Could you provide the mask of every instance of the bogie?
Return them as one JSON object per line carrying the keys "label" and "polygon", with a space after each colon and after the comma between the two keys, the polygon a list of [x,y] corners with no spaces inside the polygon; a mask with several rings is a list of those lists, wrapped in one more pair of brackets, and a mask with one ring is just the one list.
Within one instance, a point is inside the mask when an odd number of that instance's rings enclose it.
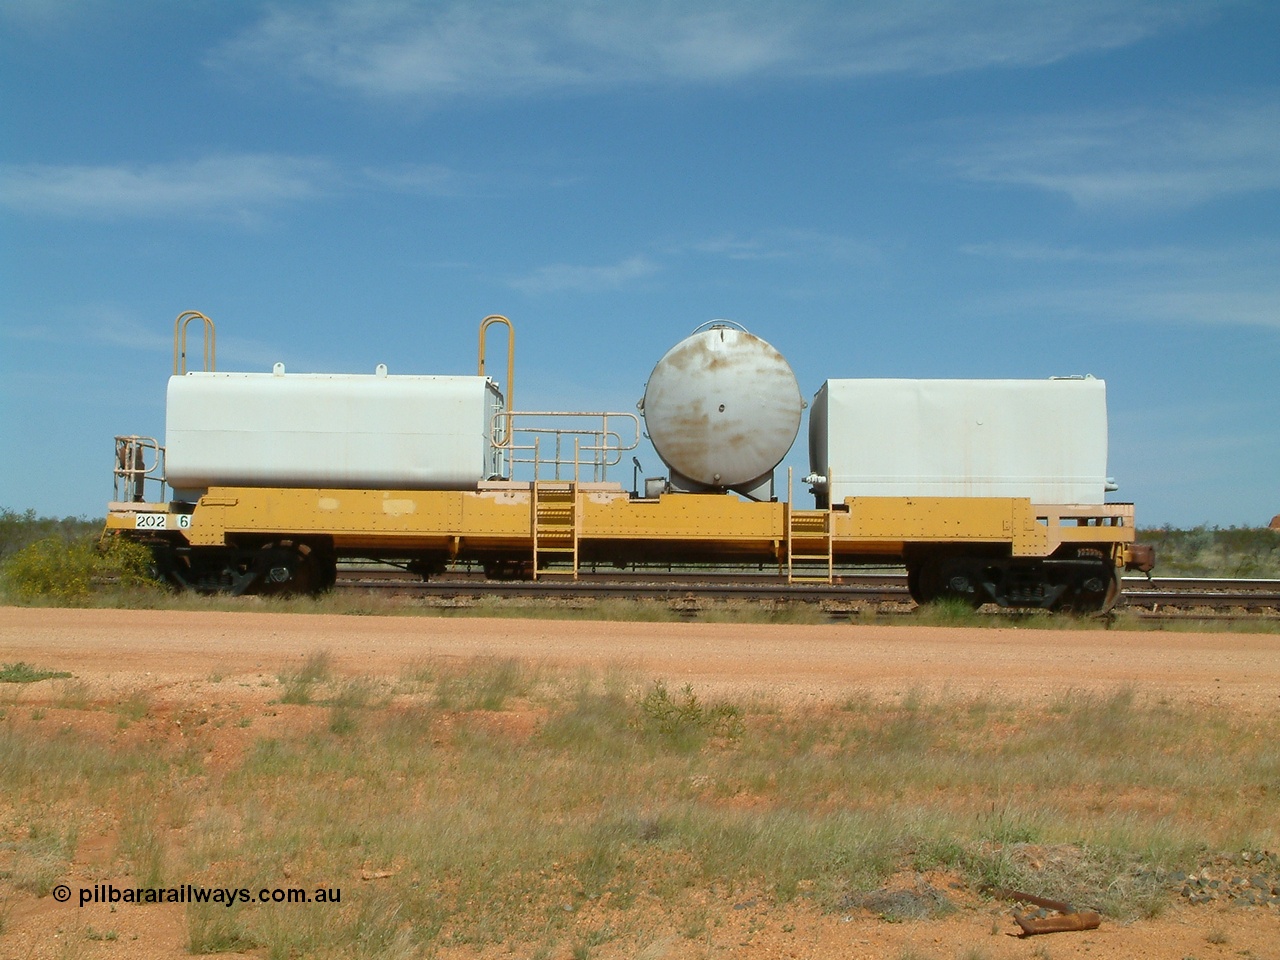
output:
{"label": "bogie", "polygon": [[152,548],[157,576],[177,589],[203,593],[224,593],[232,595],[316,595],[331,589],[337,580],[336,560],[332,553],[290,540],[282,540],[257,547],[227,547],[195,548],[170,544],[154,544]]}
{"label": "bogie", "polygon": [[1092,613],[1110,610],[1119,596],[1119,570],[1107,555],[1095,548],[1076,548],[1066,547],[1045,558],[986,557],[977,555],[918,555],[907,563],[908,590],[918,605],[940,599],[959,599],[977,606],[988,603],[1010,608],[1031,608],[1062,612]]}

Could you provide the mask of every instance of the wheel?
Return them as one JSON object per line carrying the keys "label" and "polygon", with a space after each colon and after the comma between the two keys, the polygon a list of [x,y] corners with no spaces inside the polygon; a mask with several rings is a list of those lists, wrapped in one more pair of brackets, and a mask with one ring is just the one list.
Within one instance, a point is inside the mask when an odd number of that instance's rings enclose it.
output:
{"label": "wheel", "polygon": [[921,587],[922,571],[920,565],[910,564],[907,568],[907,586],[909,594],[915,603],[922,606],[933,598],[924,596]]}
{"label": "wheel", "polygon": [[1081,547],[1049,561],[1059,567],[1055,576],[1059,585],[1059,594],[1050,609],[1061,612],[1090,614],[1109,611],[1120,597],[1119,571],[1106,553],[1092,547]]}
{"label": "wheel", "polygon": [[507,559],[495,559],[484,561],[483,568],[486,579],[502,581],[524,581],[532,579],[532,562],[523,560]]}
{"label": "wheel", "polygon": [[944,598],[958,600],[968,604],[976,610],[985,601],[985,596],[979,585],[977,561],[963,557],[935,557],[926,558],[918,564],[907,565],[908,592],[917,605],[923,605]]}
{"label": "wheel", "polygon": [[1069,594],[1070,599],[1059,608],[1064,611],[1085,614],[1104,613],[1111,610],[1119,599],[1121,586],[1118,570],[1104,568],[1081,576],[1077,581],[1074,589]]}
{"label": "wheel", "polygon": [[1112,572],[1103,603],[1100,611],[1105,613],[1111,611],[1119,600],[1121,592],[1121,578],[1119,569],[1112,570]]}
{"label": "wheel", "polygon": [[337,565],[335,556],[316,554],[316,561],[321,571],[319,592],[329,592],[335,587],[337,575]]}
{"label": "wheel", "polygon": [[336,563],[330,555],[320,553],[305,543],[295,543],[289,539],[264,545],[255,557],[251,567],[255,578],[246,591],[264,595],[284,596],[305,594],[316,595],[330,589],[336,580]]}

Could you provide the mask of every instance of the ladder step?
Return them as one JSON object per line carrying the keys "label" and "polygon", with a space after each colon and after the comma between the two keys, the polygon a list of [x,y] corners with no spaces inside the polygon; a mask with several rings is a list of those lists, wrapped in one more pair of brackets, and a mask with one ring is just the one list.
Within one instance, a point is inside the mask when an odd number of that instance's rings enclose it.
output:
{"label": "ladder step", "polygon": [[565,577],[576,579],[578,575],[578,525],[577,484],[572,481],[538,481],[533,484],[533,549],[535,578],[546,577]]}

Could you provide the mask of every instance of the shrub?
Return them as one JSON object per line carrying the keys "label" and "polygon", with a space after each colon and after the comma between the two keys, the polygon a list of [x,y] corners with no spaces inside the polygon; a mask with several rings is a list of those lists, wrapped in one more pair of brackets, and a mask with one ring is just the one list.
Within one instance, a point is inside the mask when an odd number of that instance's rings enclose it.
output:
{"label": "shrub", "polygon": [[1225,528],[1200,526],[1189,530],[1180,530],[1167,527],[1138,530],[1138,540],[1155,546],[1157,567],[1153,573],[1165,576],[1194,576],[1268,578],[1280,576],[1280,534],[1268,528]]}
{"label": "shrub", "polygon": [[64,602],[81,602],[88,598],[95,583],[110,578],[122,587],[136,587],[153,582],[148,574],[153,559],[145,546],[115,538],[98,542],[85,538],[69,541],[51,537],[31,543],[5,560],[0,570],[0,577],[7,591],[21,601],[48,599]]}
{"label": "shrub", "polygon": [[66,541],[92,537],[102,529],[104,521],[100,519],[90,519],[83,517],[40,517],[32,508],[20,513],[0,506],[0,562],[36,541],[48,538],[54,538]]}
{"label": "shrub", "polygon": [[735,739],[741,736],[743,729],[740,710],[732,704],[720,702],[707,706],[700,701],[689,684],[685,685],[678,697],[672,697],[662,681],[657,681],[639,703],[645,728],[656,733],[664,741],[674,746],[687,749],[697,747],[709,736],[718,736]]}

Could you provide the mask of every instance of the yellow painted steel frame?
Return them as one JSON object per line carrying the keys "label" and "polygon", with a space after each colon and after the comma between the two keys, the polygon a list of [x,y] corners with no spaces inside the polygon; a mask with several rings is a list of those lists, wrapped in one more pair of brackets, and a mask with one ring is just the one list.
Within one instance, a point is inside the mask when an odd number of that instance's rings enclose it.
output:
{"label": "yellow painted steel frame", "polygon": [[1028,498],[894,497],[857,497],[845,499],[844,508],[833,511],[833,544],[837,556],[880,545],[899,555],[908,544],[1009,544],[1011,557],[1048,557],[1064,544],[1072,543],[1109,549],[1115,562],[1122,562],[1135,538],[1133,504],[1107,504],[1094,506],[1033,504]]}
{"label": "yellow painted steel frame", "polygon": [[[176,531],[193,546],[221,546],[245,535],[327,536],[340,553],[367,550],[443,550],[453,558],[478,549],[532,554],[534,533],[530,485],[507,482],[477,491],[415,491],[259,488],[210,488],[186,518],[163,505],[120,503],[110,505],[108,530],[134,531],[137,513],[166,513],[164,525],[150,517],[146,529]],[[1013,557],[1045,557],[1064,543],[1086,544],[1106,550],[1120,564],[1134,538],[1132,504],[1044,506],[1019,498],[916,498],[850,497],[831,511],[831,551],[836,559],[860,556],[900,557],[909,545],[944,544],[1007,545]],[[615,484],[581,484],[575,506],[580,542],[596,544],[595,553],[623,563],[630,544],[642,544],[650,554],[664,543],[730,557],[749,555],[786,562],[788,504],[746,501],[720,494],[673,494],[650,500],[635,500]]]}

